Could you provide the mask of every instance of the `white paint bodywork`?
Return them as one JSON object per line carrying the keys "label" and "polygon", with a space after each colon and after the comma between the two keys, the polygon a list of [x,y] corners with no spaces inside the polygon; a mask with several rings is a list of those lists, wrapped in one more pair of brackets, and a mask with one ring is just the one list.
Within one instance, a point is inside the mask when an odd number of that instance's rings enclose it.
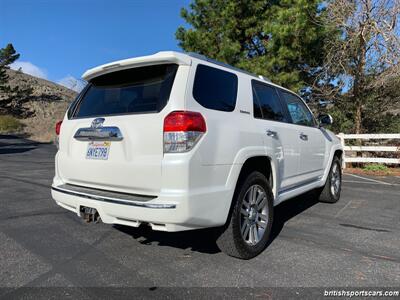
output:
{"label": "white paint bodywork", "polygon": [[[141,222],[149,223],[154,230],[176,231],[224,225],[227,219],[233,195],[241,169],[247,159],[257,156],[266,156],[270,160],[273,179],[274,205],[315,188],[323,186],[326,180],[335,151],[343,148],[334,134],[322,128],[301,126],[287,123],[256,119],[253,116],[253,101],[251,80],[255,79],[276,86],[255,76],[184,54],[173,52],[161,52],[154,55],[115,62],[94,68],[84,73],[83,78],[89,80],[99,75],[124,69],[153,64],[174,63],[179,65],[168,103],[160,113],[126,115],[105,117],[105,124],[119,127],[124,137],[122,142],[112,142],[108,161],[85,160],[85,154],[87,143],[73,139],[74,134],[80,127],[89,127],[94,118],[76,119],[69,120],[65,115],[62,125],[59,141],[59,150],[56,156],[56,172],[53,183],[53,188],[67,183],[92,188],[134,194],[156,196],[147,203],[175,205],[174,209],[138,207],[103,202],[63,193],[52,189],[52,196],[59,205],[79,214],[79,206],[89,206],[97,209],[103,222],[133,226],[138,226]],[[238,78],[238,92],[236,106],[234,112],[225,112],[206,109],[193,99],[192,88],[196,66],[200,63],[225,70],[236,74]],[[163,121],[166,115],[175,110],[186,110],[200,112],[206,120],[207,131],[191,152],[163,154]],[[277,131],[277,137],[270,137],[265,134],[267,130]],[[308,141],[304,141],[299,138],[300,133],[308,134]]]}

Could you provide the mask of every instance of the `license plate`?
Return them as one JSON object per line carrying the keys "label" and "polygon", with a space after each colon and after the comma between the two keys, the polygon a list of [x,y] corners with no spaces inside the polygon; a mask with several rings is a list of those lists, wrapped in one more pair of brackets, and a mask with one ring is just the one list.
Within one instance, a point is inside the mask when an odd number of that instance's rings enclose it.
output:
{"label": "license plate", "polygon": [[86,155],[86,159],[106,160],[108,159],[109,152],[110,150],[110,146],[111,142],[106,141],[104,142],[90,142],[87,149]]}

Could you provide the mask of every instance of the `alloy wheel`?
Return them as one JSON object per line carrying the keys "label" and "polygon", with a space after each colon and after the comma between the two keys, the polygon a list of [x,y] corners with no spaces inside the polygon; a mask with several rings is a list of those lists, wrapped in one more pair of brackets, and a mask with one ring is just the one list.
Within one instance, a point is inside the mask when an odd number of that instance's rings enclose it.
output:
{"label": "alloy wheel", "polygon": [[269,221],[268,216],[268,202],[267,195],[263,187],[259,185],[252,185],[246,192],[242,203],[241,210],[241,218],[240,227],[243,240],[248,244],[252,246],[257,245],[264,235]]}
{"label": "alloy wheel", "polygon": [[339,193],[340,191],[341,181],[341,177],[340,170],[337,163],[335,163],[332,168],[330,182],[330,186],[331,194],[336,197]]}

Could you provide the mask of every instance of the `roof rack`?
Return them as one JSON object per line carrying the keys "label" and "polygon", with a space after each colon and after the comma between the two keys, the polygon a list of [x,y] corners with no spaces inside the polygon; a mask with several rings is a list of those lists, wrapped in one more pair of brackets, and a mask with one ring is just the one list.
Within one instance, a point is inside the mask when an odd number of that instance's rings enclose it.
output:
{"label": "roof rack", "polygon": [[266,81],[271,82],[271,80],[261,75],[257,75],[244,70],[230,65],[226,63],[221,62],[210,58],[204,55],[199,54],[194,52],[188,52],[190,53],[186,53],[190,56],[199,59],[221,66],[246,74]]}

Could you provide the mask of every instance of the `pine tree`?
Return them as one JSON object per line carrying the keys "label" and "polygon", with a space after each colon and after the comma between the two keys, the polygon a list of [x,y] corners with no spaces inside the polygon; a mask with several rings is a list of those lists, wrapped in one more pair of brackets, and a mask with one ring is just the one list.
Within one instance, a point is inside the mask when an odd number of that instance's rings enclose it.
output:
{"label": "pine tree", "polygon": [[1,91],[5,92],[9,88],[7,85],[8,80],[8,76],[6,72],[7,69],[9,69],[9,65],[11,64],[18,59],[20,55],[16,53],[16,52],[12,44],[6,44],[8,45],[4,48],[0,49],[0,93]]}
{"label": "pine tree", "polygon": [[268,77],[274,82],[298,91],[303,88],[311,85],[317,73],[323,59],[323,41],[328,32],[319,24],[319,20],[324,12],[324,7],[321,0],[272,0],[268,1],[252,0],[194,0],[189,9],[182,9],[181,15],[191,27],[189,28],[179,27],[176,34],[180,46],[186,51],[193,51],[247,70],[254,73]]}
{"label": "pine tree", "polygon": [[8,77],[7,71],[12,63],[16,61],[21,55],[17,53],[12,44],[8,44],[5,48],[0,48],[0,113],[5,114],[9,114],[18,117],[25,117],[33,114],[31,111],[22,104],[26,103],[29,99],[29,98],[32,93],[32,87],[11,87],[8,83],[9,75]]}

